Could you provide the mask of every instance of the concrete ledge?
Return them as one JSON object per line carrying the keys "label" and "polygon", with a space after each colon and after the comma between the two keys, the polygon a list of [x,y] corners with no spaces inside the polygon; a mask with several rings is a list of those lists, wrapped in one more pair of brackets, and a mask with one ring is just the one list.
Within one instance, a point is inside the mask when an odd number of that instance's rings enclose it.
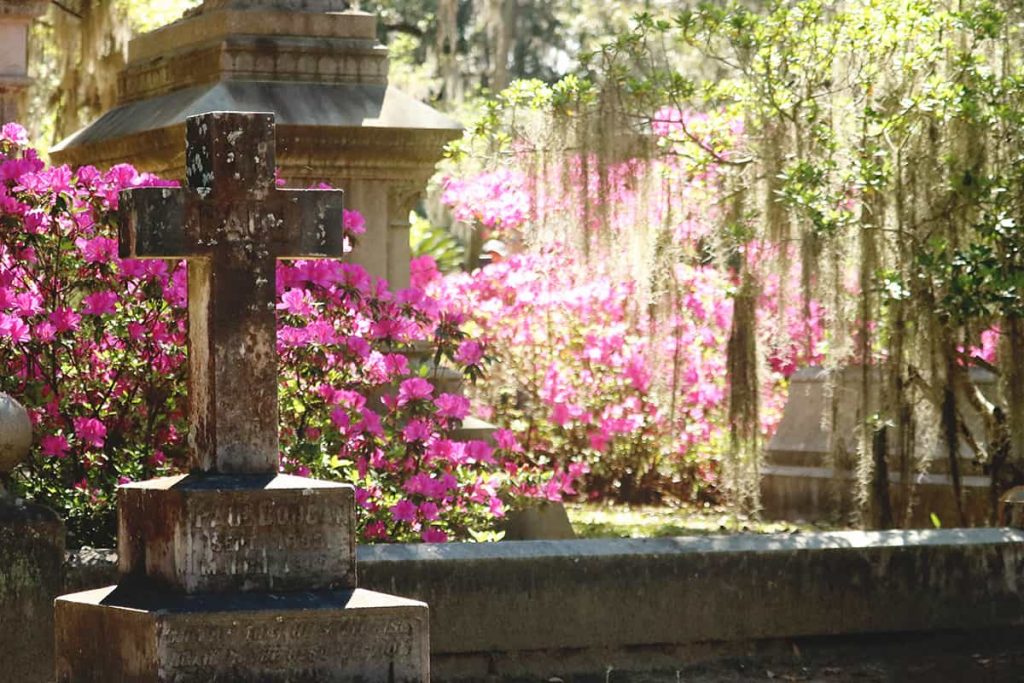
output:
{"label": "concrete ledge", "polygon": [[[800,649],[857,650],[865,638],[898,643],[935,639],[977,643],[992,640],[987,634],[1024,627],[1024,531],[1009,529],[952,529],[948,530],[855,532],[618,540],[531,541],[474,544],[361,546],[357,553],[359,586],[428,602],[430,609],[432,680],[588,680],[605,681],[609,669],[618,673],[611,680],[664,680],[624,676],[627,671],[716,671],[724,659],[790,652],[798,642]],[[93,552],[93,575],[110,559]],[[687,680],[723,680],[712,674]],[[969,665],[975,647],[961,656]]]}
{"label": "concrete ledge", "polygon": [[661,668],[685,651],[706,658],[744,642],[810,637],[991,628],[1024,624],[1024,532],[1007,529],[901,531],[628,540],[534,541],[480,544],[370,546],[358,549],[360,585],[425,601],[430,605],[435,679],[466,678],[597,674],[609,667],[619,670]]}

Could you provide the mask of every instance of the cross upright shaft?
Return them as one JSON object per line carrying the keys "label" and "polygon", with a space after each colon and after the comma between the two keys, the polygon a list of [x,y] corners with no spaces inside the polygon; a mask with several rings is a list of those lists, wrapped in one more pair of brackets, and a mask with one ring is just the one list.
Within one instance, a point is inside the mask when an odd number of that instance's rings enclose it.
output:
{"label": "cross upright shaft", "polygon": [[122,258],[186,258],[188,263],[189,439],[192,470],[225,473],[277,473],[279,453],[277,391],[275,301],[275,264],[277,258],[343,257],[342,192],[337,190],[278,190],[274,183],[275,147],[273,114],[259,113],[214,112],[187,118],[186,188],[140,188],[123,191],[120,198],[120,254]]}

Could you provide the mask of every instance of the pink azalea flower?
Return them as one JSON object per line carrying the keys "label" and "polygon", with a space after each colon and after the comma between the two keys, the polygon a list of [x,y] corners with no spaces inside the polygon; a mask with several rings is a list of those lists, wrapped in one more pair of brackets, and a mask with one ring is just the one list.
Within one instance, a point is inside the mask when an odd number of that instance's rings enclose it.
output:
{"label": "pink azalea flower", "polygon": [[62,435],[49,434],[42,437],[40,441],[40,447],[42,454],[49,457],[62,458],[66,456],[69,449],[69,444],[67,439]]}
{"label": "pink azalea flower", "polygon": [[404,380],[399,387],[397,406],[402,407],[413,401],[428,400],[431,396],[433,392],[433,387],[430,382],[422,378],[417,377]]}
{"label": "pink azalea flower", "polygon": [[286,311],[291,314],[306,317],[313,315],[314,311],[308,292],[302,289],[294,288],[284,293],[281,297],[281,303],[277,304],[277,309]]}
{"label": "pink azalea flower", "polygon": [[70,308],[56,308],[50,315],[50,321],[58,333],[63,332],[73,332],[78,329],[78,325],[82,322],[82,316],[77,313]]}
{"label": "pink azalea flower", "polygon": [[436,503],[429,501],[425,501],[419,505],[419,511],[424,520],[436,521],[439,517],[439,509]]}
{"label": "pink azalea flower", "polygon": [[522,448],[514,434],[511,430],[500,428],[495,431],[493,437],[498,447],[509,452],[522,452]]}
{"label": "pink azalea flower", "polygon": [[371,410],[363,408],[361,412],[363,419],[359,426],[366,433],[380,437],[384,437],[384,432],[380,416]]}
{"label": "pink azalea flower", "polygon": [[417,509],[416,504],[406,499],[403,499],[390,508],[391,515],[394,521],[399,522],[405,522],[410,523],[416,521]]}
{"label": "pink azalea flower", "polygon": [[410,282],[411,286],[422,289],[428,285],[440,276],[435,259],[427,253],[421,256],[413,258],[410,262]]}
{"label": "pink azalea flower", "polygon": [[18,123],[13,122],[9,122],[0,127],[0,141],[11,143],[19,147],[23,147],[28,145],[28,137],[26,129]]}
{"label": "pink azalea flower", "polygon": [[56,328],[52,323],[44,321],[36,325],[33,329],[33,334],[37,340],[43,343],[48,343],[53,341],[56,337]]}
{"label": "pink azalea flower", "polygon": [[409,420],[409,423],[402,429],[402,435],[404,440],[409,443],[425,442],[431,435],[431,429],[429,425],[426,421],[419,419]]}
{"label": "pink azalea flower", "polygon": [[455,360],[466,365],[476,365],[483,359],[483,348],[479,342],[471,340],[465,340],[459,346],[455,355]]}
{"label": "pink azalea flower", "polygon": [[28,317],[36,314],[42,311],[43,299],[40,295],[34,292],[22,292],[14,297],[14,301],[18,314],[23,317]]}
{"label": "pink azalea flower", "polygon": [[360,212],[353,210],[343,209],[343,226],[346,231],[354,235],[361,235],[365,233],[366,227],[365,217]]}
{"label": "pink azalea flower", "polygon": [[468,415],[470,406],[469,400],[462,396],[454,394],[444,393],[437,397],[434,402],[437,409],[437,414],[442,417],[452,419],[462,420]]}
{"label": "pink azalea flower", "polygon": [[396,377],[406,375],[409,373],[408,357],[402,354],[384,354],[385,369],[389,377]]}
{"label": "pink azalea flower", "polygon": [[422,531],[421,537],[424,542],[429,543],[445,543],[448,539],[447,533],[440,529],[433,527],[428,527]]}
{"label": "pink azalea flower", "polygon": [[118,253],[118,244],[115,239],[99,236],[92,239],[79,238],[74,242],[83,255],[84,260],[89,263],[105,263],[114,259]]}
{"label": "pink azalea flower", "polygon": [[74,429],[76,437],[84,443],[98,449],[103,447],[107,433],[106,427],[100,420],[93,418],[77,417],[73,419]]}
{"label": "pink azalea flower", "polygon": [[0,338],[7,338],[14,343],[26,343],[31,340],[30,327],[21,318],[15,315],[0,313]]}
{"label": "pink azalea flower", "polygon": [[486,442],[479,440],[467,441],[465,447],[466,457],[478,462],[493,464],[495,461],[493,457],[493,448]]}
{"label": "pink azalea flower", "polygon": [[375,521],[368,524],[365,529],[365,533],[368,540],[383,540],[385,541],[389,539],[384,523],[380,521]]}
{"label": "pink azalea flower", "polygon": [[84,297],[83,302],[85,306],[82,310],[83,314],[100,316],[101,315],[111,314],[115,312],[115,304],[118,300],[117,294],[111,291],[102,291],[92,293]]}

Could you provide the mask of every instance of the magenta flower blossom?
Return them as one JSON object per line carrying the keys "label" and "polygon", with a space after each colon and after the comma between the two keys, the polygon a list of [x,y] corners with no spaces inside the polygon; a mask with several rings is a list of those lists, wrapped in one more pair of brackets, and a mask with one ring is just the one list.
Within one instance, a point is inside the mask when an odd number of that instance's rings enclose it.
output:
{"label": "magenta flower blossom", "polygon": [[455,360],[466,365],[475,365],[479,364],[483,357],[483,347],[479,342],[471,340],[466,340],[461,343],[458,348],[455,355]]}
{"label": "magenta flower blossom", "polygon": [[43,455],[48,457],[61,458],[65,457],[69,449],[69,441],[62,435],[51,434],[43,436],[40,440],[40,449]]}
{"label": "magenta flower blossom", "polygon": [[114,260],[118,253],[118,245],[115,239],[100,236],[91,239],[81,238],[77,239],[75,243],[82,253],[84,260],[88,263],[105,263]]}
{"label": "magenta flower blossom", "polygon": [[431,427],[425,420],[419,419],[409,420],[409,423],[402,429],[402,436],[405,441],[409,443],[425,442],[431,437]]}
{"label": "magenta flower blossom", "polygon": [[511,452],[522,452],[523,448],[513,432],[510,429],[498,428],[493,435],[495,442],[499,448]]}
{"label": "magenta flower blossom", "polygon": [[419,512],[423,519],[430,521],[436,521],[439,517],[439,508],[437,504],[431,501],[425,501],[419,505]]}
{"label": "magenta flower blossom", "polygon": [[82,317],[69,308],[62,307],[56,309],[50,313],[49,319],[56,329],[58,333],[77,331]]}
{"label": "magenta flower blossom", "polygon": [[28,145],[28,137],[26,129],[18,123],[10,122],[3,124],[0,128],[0,142],[6,142],[21,147]]}
{"label": "magenta flower blossom", "polygon": [[290,314],[305,317],[311,316],[314,312],[313,307],[306,290],[295,288],[287,291],[281,297],[281,303],[277,304],[277,309],[285,311]]}
{"label": "magenta flower blossom", "polygon": [[26,343],[31,340],[30,327],[17,315],[0,313],[0,339],[7,338],[13,343],[18,344]]}
{"label": "magenta flower blossom", "polygon": [[417,508],[416,504],[406,499],[403,499],[390,508],[392,519],[397,522],[415,522],[417,514]]}
{"label": "magenta flower blossom", "polygon": [[462,396],[455,394],[444,393],[437,397],[434,402],[437,409],[438,416],[450,419],[462,420],[468,415],[470,407],[469,400]]}
{"label": "magenta flower blossom", "polygon": [[423,530],[422,535],[422,540],[427,543],[444,543],[448,541],[448,534],[443,530],[432,526]]}
{"label": "magenta flower blossom", "polygon": [[102,315],[113,314],[115,311],[115,304],[118,299],[117,294],[111,291],[101,291],[92,293],[84,297],[83,301],[84,305],[82,312],[86,315]]}
{"label": "magenta flower blossom", "polygon": [[414,401],[428,400],[431,396],[433,392],[433,387],[430,382],[422,378],[416,377],[403,380],[399,387],[397,406],[402,407]]}
{"label": "magenta flower blossom", "polygon": [[98,449],[103,448],[107,433],[107,428],[101,421],[95,418],[76,417],[73,421],[75,434],[77,438],[85,444]]}
{"label": "magenta flower blossom", "polygon": [[343,226],[346,231],[353,235],[361,235],[365,233],[365,219],[361,212],[343,209]]}
{"label": "magenta flower blossom", "polygon": [[410,263],[410,282],[413,287],[422,288],[428,285],[440,276],[436,262],[433,257],[427,254],[413,258]]}

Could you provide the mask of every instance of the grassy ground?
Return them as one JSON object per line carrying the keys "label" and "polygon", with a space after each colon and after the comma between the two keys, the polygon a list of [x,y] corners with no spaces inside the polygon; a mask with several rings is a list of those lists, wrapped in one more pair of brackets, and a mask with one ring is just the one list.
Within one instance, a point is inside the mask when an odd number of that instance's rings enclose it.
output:
{"label": "grassy ground", "polygon": [[689,506],[669,507],[640,506],[636,507],[587,503],[568,503],[566,507],[569,518],[578,537],[585,538],[632,538],[705,535],[742,532],[769,533],[824,530],[832,527],[822,525],[802,524],[787,522],[767,522],[742,517],[736,518],[729,512],[721,508]]}

